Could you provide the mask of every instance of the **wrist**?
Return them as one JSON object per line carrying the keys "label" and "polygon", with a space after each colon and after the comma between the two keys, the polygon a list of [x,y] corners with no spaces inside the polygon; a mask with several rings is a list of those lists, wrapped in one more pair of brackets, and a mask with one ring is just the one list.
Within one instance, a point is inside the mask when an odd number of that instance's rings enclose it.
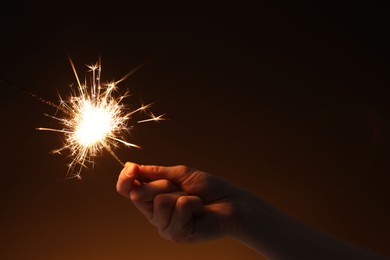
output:
{"label": "wrist", "polygon": [[235,224],[231,230],[231,236],[235,239],[261,253],[268,255],[268,249],[274,247],[269,244],[278,239],[277,237],[280,231],[288,229],[290,218],[255,195],[245,190],[243,190],[237,197],[235,203],[236,213]]}

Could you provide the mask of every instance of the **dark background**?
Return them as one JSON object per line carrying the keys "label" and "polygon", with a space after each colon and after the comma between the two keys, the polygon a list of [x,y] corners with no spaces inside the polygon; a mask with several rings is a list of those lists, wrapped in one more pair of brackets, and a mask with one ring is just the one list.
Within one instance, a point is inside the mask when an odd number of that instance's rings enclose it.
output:
{"label": "dark background", "polygon": [[[169,165],[184,164],[210,172],[251,190],[289,214],[319,229],[356,244],[390,256],[389,233],[390,108],[389,103],[389,9],[385,6],[370,4],[279,4],[266,2],[248,5],[242,4],[154,4],[116,3],[112,2],[84,4],[54,2],[48,5],[15,3],[1,8],[0,77],[29,89],[49,100],[58,101],[58,94],[68,96],[68,85],[75,82],[65,51],[71,55],[81,76],[89,63],[102,56],[104,80],[118,79],[148,56],[158,53],[156,57],[122,85],[135,94],[125,102],[137,106],[142,101],[157,102],[154,111],[167,114],[170,120],[159,124],[139,125],[128,140],[142,146],[143,150],[121,148],[117,152],[121,159],[139,163]],[[59,126],[43,114],[54,114],[53,109],[1,83],[1,216],[1,259],[259,259],[255,252],[229,238],[192,245],[176,245],[160,238],[157,232],[126,199],[119,196],[115,190],[116,178],[122,168],[108,153],[97,159],[95,168],[84,171],[82,180],[64,180],[69,160],[63,156],[52,155],[48,152],[62,145],[60,135],[35,131],[36,127]]]}

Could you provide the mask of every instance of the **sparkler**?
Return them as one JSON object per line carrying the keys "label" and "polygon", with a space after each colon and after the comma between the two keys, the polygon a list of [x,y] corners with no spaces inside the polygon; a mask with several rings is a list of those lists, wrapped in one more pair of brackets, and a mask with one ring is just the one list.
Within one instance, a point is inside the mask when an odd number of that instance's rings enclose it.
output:
{"label": "sparkler", "polygon": [[[124,164],[115,153],[113,150],[121,144],[128,147],[141,148],[137,145],[127,141],[123,138],[129,130],[129,122],[133,115],[138,112],[144,112],[150,117],[136,122],[141,123],[164,120],[164,115],[155,116],[149,109],[152,104],[143,105],[133,110],[123,104],[123,100],[130,95],[128,91],[121,95],[118,90],[118,85],[145,64],[145,62],[136,67],[119,80],[101,84],[101,76],[102,68],[100,59],[95,64],[87,65],[90,78],[89,86],[87,83],[87,76],[84,84],[81,83],[75,67],[71,59],[69,58],[70,63],[77,81],[77,86],[71,86],[71,96],[66,101],[60,97],[60,101],[58,105],[48,101],[50,105],[57,108],[57,113],[54,115],[47,115],[60,123],[62,128],[51,128],[41,127],[36,129],[39,130],[63,133],[65,137],[64,145],[60,148],[52,152],[60,154],[65,151],[68,151],[71,158],[67,178],[81,178],[81,170],[89,164],[94,164],[94,158],[104,150],[108,151],[123,167]],[[56,114],[64,114],[60,117]]]}

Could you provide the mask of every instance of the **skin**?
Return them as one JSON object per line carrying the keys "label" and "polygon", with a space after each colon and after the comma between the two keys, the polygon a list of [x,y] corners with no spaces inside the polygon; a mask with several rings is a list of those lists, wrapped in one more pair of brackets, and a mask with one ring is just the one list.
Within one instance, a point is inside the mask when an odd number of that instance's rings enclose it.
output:
{"label": "skin", "polygon": [[282,259],[385,259],[387,258],[357,247],[313,229],[281,212],[250,192],[222,179],[210,174],[184,166],[174,166],[170,167],[150,165],[140,165],[132,163],[127,163],[118,178],[117,189],[119,193],[133,202],[135,206],[157,229],[163,238],[179,243],[184,243],[204,241],[224,236],[230,236],[269,258]]}

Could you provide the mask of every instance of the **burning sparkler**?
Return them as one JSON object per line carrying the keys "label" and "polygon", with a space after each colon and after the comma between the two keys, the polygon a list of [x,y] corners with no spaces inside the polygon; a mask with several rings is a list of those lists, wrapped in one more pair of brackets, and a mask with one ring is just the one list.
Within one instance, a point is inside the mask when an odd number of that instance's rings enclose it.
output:
{"label": "burning sparkler", "polygon": [[[164,115],[156,116],[149,111],[151,104],[143,105],[137,109],[131,110],[121,102],[128,96],[128,91],[123,94],[119,94],[117,85],[131,75],[147,62],[141,64],[132,70],[119,80],[103,84],[101,82],[101,63],[100,58],[97,63],[87,66],[91,75],[89,86],[86,79],[84,84],[81,83],[72,60],[69,59],[72,68],[77,81],[77,86],[71,87],[72,91],[70,98],[64,101],[60,96],[60,103],[57,105],[51,105],[56,107],[59,113],[65,114],[62,118],[56,115],[47,115],[62,124],[62,129],[46,128],[42,127],[36,129],[46,131],[59,132],[65,135],[65,142],[63,146],[52,153],[61,153],[67,149],[72,160],[69,164],[68,178],[81,178],[81,170],[89,164],[94,164],[93,159],[105,149],[122,165],[124,164],[113,151],[120,144],[130,147],[141,148],[137,145],[126,141],[124,138],[129,129],[129,121],[133,115],[138,112],[143,111],[150,116],[148,119],[141,120],[136,123],[140,123],[164,120]],[[79,169],[75,169],[77,165]]]}

